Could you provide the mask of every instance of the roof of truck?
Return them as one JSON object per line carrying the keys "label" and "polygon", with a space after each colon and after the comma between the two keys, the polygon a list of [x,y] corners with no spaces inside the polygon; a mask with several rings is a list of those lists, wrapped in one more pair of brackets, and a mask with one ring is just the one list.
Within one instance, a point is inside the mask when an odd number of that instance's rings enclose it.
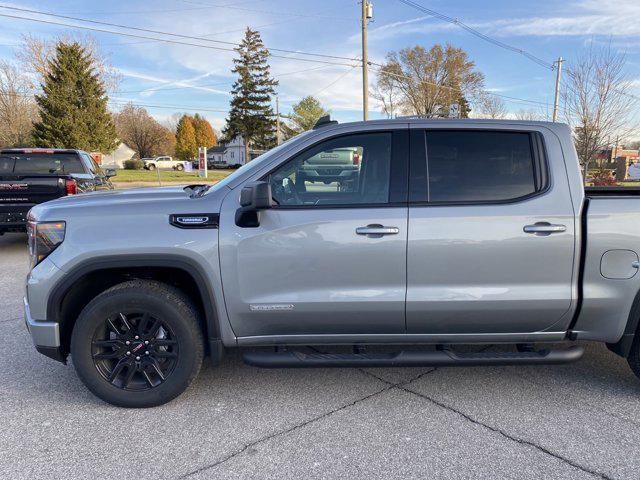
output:
{"label": "roof of truck", "polygon": [[529,126],[536,125],[550,127],[566,126],[566,124],[558,122],[508,119],[488,119],[466,118],[430,118],[422,116],[407,116],[403,117],[398,117],[390,119],[380,119],[364,121],[348,122],[338,124],[334,122],[330,123],[326,121],[317,127],[320,129],[339,125],[343,126],[346,125],[350,126],[361,125],[377,125],[408,124],[424,124],[461,123],[491,125],[525,125]]}
{"label": "roof of truck", "polygon": [[1,149],[0,153],[31,153],[36,154],[75,153],[79,153],[83,150],[71,149],[49,148],[39,148],[23,147],[18,148],[9,148]]}

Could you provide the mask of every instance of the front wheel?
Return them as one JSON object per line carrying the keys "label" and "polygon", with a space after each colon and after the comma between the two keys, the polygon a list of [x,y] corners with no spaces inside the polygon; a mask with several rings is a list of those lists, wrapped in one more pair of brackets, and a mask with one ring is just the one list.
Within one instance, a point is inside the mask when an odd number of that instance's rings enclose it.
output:
{"label": "front wheel", "polygon": [[151,164],[147,166],[147,169],[151,171],[156,169],[156,166],[153,164]]}
{"label": "front wheel", "polygon": [[135,280],[114,286],[96,297],[82,311],[74,327],[71,340],[71,355],[77,374],[90,391],[106,402],[123,407],[150,407],[167,403],[182,393],[196,376],[201,366],[204,354],[204,342],[197,311],[188,298],[175,288],[159,282]]}

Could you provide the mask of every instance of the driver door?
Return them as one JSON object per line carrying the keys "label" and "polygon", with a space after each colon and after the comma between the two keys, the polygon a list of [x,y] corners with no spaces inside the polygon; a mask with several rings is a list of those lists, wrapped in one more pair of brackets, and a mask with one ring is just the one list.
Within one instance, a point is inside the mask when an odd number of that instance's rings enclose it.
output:
{"label": "driver door", "polygon": [[405,296],[406,288],[408,131],[406,127],[389,130],[349,134],[326,139],[284,161],[261,180],[270,181],[275,207],[260,212],[259,227],[243,228],[235,224],[235,213],[239,206],[239,187],[225,198],[220,219],[220,253],[225,302],[233,329],[238,337],[275,336],[298,336],[301,341],[307,336],[324,335],[334,339],[346,338],[351,335],[378,334],[400,334],[405,332]]}

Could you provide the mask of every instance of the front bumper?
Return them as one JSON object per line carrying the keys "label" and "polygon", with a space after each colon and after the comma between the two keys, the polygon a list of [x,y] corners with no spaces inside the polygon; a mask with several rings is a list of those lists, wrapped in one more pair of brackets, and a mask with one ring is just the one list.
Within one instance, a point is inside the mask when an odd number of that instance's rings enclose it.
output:
{"label": "front bumper", "polygon": [[35,320],[31,316],[29,304],[26,298],[23,298],[25,323],[37,351],[53,359],[60,361],[64,363],[66,358],[62,351],[60,339],[60,330],[59,323],[55,322]]}

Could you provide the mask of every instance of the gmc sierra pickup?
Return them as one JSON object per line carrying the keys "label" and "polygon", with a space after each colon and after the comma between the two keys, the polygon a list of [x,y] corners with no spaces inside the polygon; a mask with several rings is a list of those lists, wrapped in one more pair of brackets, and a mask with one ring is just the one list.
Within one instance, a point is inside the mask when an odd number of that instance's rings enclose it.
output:
{"label": "gmc sierra pickup", "polygon": [[109,179],[116,171],[103,171],[94,161],[88,153],[76,150],[56,149],[2,149],[0,153],[0,235],[13,231],[24,231],[27,223],[27,213],[34,205],[68,195],[96,190],[113,188]]}
{"label": "gmc sierra pickup", "polygon": [[[38,351],[63,362],[70,353],[78,375],[94,394],[112,404],[131,407],[159,406],[180,394],[196,376],[206,353],[217,365],[226,347],[276,347],[244,351],[244,362],[259,367],[324,367],[453,366],[562,363],[578,360],[584,351],[578,340],[605,342],[640,375],[640,341],[636,335],[640,311],[640,202],[634,189],[598,189],[585,191],[569,128],[563,124],[519,121],[399,119],[338,125],[323,118],[313,129],[260,156],[214,186],[198,185],[97,193],[63,198],[34,207],[29,214],[30,253],[33,267],[26,281],[25,321]],[[347,149],[358,152],[357,173],[352,183],[301,182],[296,178],[320,153]],[[462,353],[457,344],[514,344],[512,353]],[[565,346],[539,349],[535,343],[564,342]],[[435,345],[439,348],[405,349],[403,345]]]}

